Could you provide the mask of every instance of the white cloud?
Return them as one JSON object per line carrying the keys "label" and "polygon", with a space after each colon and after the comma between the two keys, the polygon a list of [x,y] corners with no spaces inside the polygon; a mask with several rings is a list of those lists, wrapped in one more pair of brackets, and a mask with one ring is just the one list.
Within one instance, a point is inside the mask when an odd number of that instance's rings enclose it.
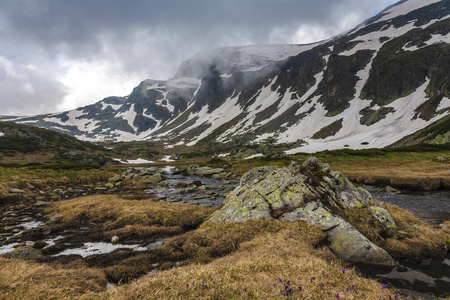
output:
{"label": "white cloud", "polygon": [[131,78],[125,74],[117,74],[117,71],[106,61],[83,62],[72,60],[62,61],[62,65],[66,71],[59,79],[68,89],[68,94],[58,106],[58,110],[63,111],[94,103],[102,99],[107,96],[123,96],[129,94],[133,87],[139,83],[138,78]]}

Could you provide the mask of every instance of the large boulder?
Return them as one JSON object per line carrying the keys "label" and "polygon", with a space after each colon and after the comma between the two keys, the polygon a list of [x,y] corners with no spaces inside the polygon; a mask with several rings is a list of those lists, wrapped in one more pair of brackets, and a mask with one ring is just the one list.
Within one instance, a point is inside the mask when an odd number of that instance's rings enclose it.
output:
{"label": "large boulder", "polygon": [[314,202],[310,202],[303,208],[299,208],[289,213],[284,214],[281,219],[289,221],[303,220],[307,222],[318,226],[327,233],[327,237],[330,247],[334,253],[344,260],[353,263],[360,263],[373,264],[391,267],[395,266],[395,262],[387,252],[374,244],[351,225],[340,217],[332,215],[326,208],[320,206],[320,203]]}
{"label": "large boulder", "polygon": [[346,221],[332,213],[341,210],[370,207],[374,217],[388,229],[395,229],[395,223],[387,210],[374,206],[371,194],[362,188],[356,187],[343,175],[331,169],[329,165],[321,162],[315,157],[306,160],[302,165],[292,162],[289,167],[281,168],[272,166],[260,167],[250,170],[242,176],[240,184],[227,198],[222,208],[214,213],[207,222],[242,222],[246,220],[263,219],[268,220],[280,218],[287,221],[303,220],[318,226],[327,233],[330,247],[336,255],[349,262],[360,263],[367,263],[386,266],[394,266],[394,261],[388,253],[371,242]]}
{"label": "large boulder", "polygon": [[334,171],[326,164],[322,163],[316,158],[310,158],[301,166],[294,162],[287,168],[281,168],[273,166],[269,166],[254,168],[243,175],[240,181],[240,185],[228,197],[223,208],[211,216],[209,220],[211,222],[223,221],[236,222],[243,221],[242,217],[234,213],[245,207],[248,214],[253,214],[249,211],[256,209],[247,200],[245,191],[250,191],[258,195],[267,202],[266,215],[282,209],[293,210],[302,206],[305,206],[308,202],[317,201],[330,208],[337,209],[347,209],[359,207],[365,207],[372,203],[372,195],[364,189],[355,187],[348,179],[338,172]]}

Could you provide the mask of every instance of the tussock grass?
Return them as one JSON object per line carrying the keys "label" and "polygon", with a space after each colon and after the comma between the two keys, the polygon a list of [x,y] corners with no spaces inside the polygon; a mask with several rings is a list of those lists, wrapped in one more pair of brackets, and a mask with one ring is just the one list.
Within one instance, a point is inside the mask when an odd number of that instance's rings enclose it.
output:
{"label": "tussock grass", "polygon": [[[36,166],[22,167],[10,167],[0,166],[0,181],[3,186],[8,188],[15,187],[19,187],[22,183],[26,181],[31,183],[38,188],[73,185],[82,184],[86,184],[100,181],[104,181],[116,174],[110,169],[92,169],[88,170],[82,169],[54,169],[36,168]],[[0,189],[0,197],[4,196],[8,193],[3,193]]]}
{"label": "tussock grass", "polygon": [[378,205],[385,206],[392,216],[396,224],[398,230],[401,230],[407,233],[407,237],[402,237],[396,230],[391,237],[386,236],[384,228],[371,214],[368,208],[358,208],[339,213],[359,231],[369,238],[373,242],[390,253],[394,258],[406,258],[412,260],[420,261],[426,258],[431,258],[445,255],[449,246],[446,241],[450,241],[450,221],[444,222],[447,226],[443,228],[436,226],[430,226],[424,221],[416,217],[411,213],[400,208],[396,205],[378,202]]}
{"label": "tussock grass", "polygon": [[104,232],[106,236],[112,236],[119,233],[138,235],[142,234],[165,235],[171,232],[179,232],[180,228],[185,229],[190,229],[198,227],[216,208],[199,207],[186,204],[172,204],[164,202],[158,202],[146,200],[126,200],[117,195],[92,195],[53,203],[46,209],[49,219],[55,220],[55,223],[63,227],[69,227],[84,223],[92,223],[98,225]]}
{"label": "tussock grass", "polygon": [[86,267],[73,268],[58,266],[50,266],[46,264],[28,261],[13,259],[9,259],[0,257],[0,299],[67,299],[89,294],[96,294],[104,291],[107,282],[104,274],[100,271],[94,268],[84,268]]}
{"label": "tussock grass", "polygon": [[[303,222],[288,223],[280,221],[270,221],[268,226],[260,231],[249,240],[239,243],[239,248],[230,254],[206,264],[193,264],[149,275],[131,284],[122,286],[104,295],[106,299],[249,299],[275,299],[287,295],[297,299],[335,299],[338,292],[341,299],[377,299],[380,295],[384,300],[395,292],[388,288],[383,289],[381,284],[373,280],[363,278],[352,268],[347,269],[339,260],[326,258],[332,256],[324,253],[322,249],[317,248],[317,242],[324,236],[320,230]],[[212,234],[222,232],[227,235],[230,229],[238,239],[250,232],[255,232],[256,226],[263,222],[246,222],[242,224],[229,224],[203,225],[197,232]]]}
{"label": "tussock grass", "polygon": [[276,221],[272,222],[267,222],[260,220],[236,224],[230,223],[208,224],[210,223],[203,224],[197,229],[175,237],[168,239],[164,245],[159,249],[155,249],[126,259],[106,269],[106,272],[109,279],[115,282],[128,282],[132,279],[153,269],[152,264],[161,262],[165,262],[158,267],[161,271],[173,267],[175,262],[184,262],[184,264],[200,263],[203,264],[211,262],[218,258],[228,255],[239,249],[241,244],[251,240],[261,234],[278,232],[287,228],[293,231],[292,236],[297,231],[307,232],[304,238],[314,245],[318,244],[326,237],[318,228],[303,223],[295,224]]}
{"label": "tussock grass", "polygon": [[416,217],[411,213],[402,209],[395,205],[386,204],[387,208],[393,217],[399,229],[405,231],[410,235],[403,239],[387,239],[383,247],[395,257],[400,258],[405,258],[405,257],[418,260],[429,257],[436,257],[445,254],[448,250],[450,245],[448,241],[450,241],[450,221],[444,222],[445,227],[435,226],[430,226]]}

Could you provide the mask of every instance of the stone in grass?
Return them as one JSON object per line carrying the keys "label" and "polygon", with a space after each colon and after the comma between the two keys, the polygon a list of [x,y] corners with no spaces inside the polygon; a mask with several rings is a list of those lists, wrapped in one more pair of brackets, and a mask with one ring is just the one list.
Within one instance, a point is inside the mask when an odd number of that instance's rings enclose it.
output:
{"label": "stone in grass", "polygon": [[44,257],[44,256],[40,250],[31,247],[25,246],[21,246],[12,251],[11,256],[13,258],[27,260],[35,260]]}
{"label": "stone in grass", "polygon": [[299,208],[292,212],[284,214],[281,219],[289,221],[303,220],[307,222],[318,226],[327,233],[327,239],[333,252],[345,261],[353,263],[363,263],[391,267],[395,266],[395,262],[387,252],[374,244],[347,222],[341,218],[333,215],[326,209],[322,207],[316,202],[310,202],[303,208]]}
{"label": "stone in grass", "polygon": [[119,241],[119,237],[117,236],[113,236],[111,239],[111,243],[118,243]]}
{"label": "stone in grass", "polygon": [[393,233],[397,230],[397,227],[393,218],[388,211],[384,208],[383,208],[376,206],[370,206],[369,208],[373,217],[379,221],[383,226],[384,227],[384,231],[387,237],[391,237]]}
{"label": "stone in grass", "polygon": [[147,178],[143,181],[146,183],[154,183],[152,184],[158,183],[164,180],[165,179],[163,175],[160,173],[158,172],[154,174],[154,175],[146,177]]}
{"label": "stone in grass", "polygon": [[26,247],[32,247],[32,249],[35,245],[35,242],[33,241],[26,241],[25,244]]}

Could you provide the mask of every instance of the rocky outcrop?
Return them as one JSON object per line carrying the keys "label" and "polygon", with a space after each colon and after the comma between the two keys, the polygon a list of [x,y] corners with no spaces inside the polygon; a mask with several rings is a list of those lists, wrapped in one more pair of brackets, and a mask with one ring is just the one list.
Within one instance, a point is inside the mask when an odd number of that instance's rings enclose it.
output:
{"label": "rocky outcrop", "polygon": [[347,222],[332,213],[341,210],[369,207],[375,219],[383,225],[388,233],[396,229],[395,222],[386,209],[374,206],[371,194],[365,190],[354,186],[346,177],[330,168],[328,164],[321,163],[317,158],[309,158],[301,166],[293,161],[288,168],[280,168],[272,166],[255,168],[247,172],[241,179],[240,184],[227,198],[223,207],[212,215],[207,221],[212,222],[242,222],[248,220],[263,219],[267,220],[278,219],[289,221],[303,220],[316,225],[326,232],[329,244],[334,253],[344,260],[355,263],[367,263],[386,266],[394,266],[394,261],[388,253],[374,244]]}

